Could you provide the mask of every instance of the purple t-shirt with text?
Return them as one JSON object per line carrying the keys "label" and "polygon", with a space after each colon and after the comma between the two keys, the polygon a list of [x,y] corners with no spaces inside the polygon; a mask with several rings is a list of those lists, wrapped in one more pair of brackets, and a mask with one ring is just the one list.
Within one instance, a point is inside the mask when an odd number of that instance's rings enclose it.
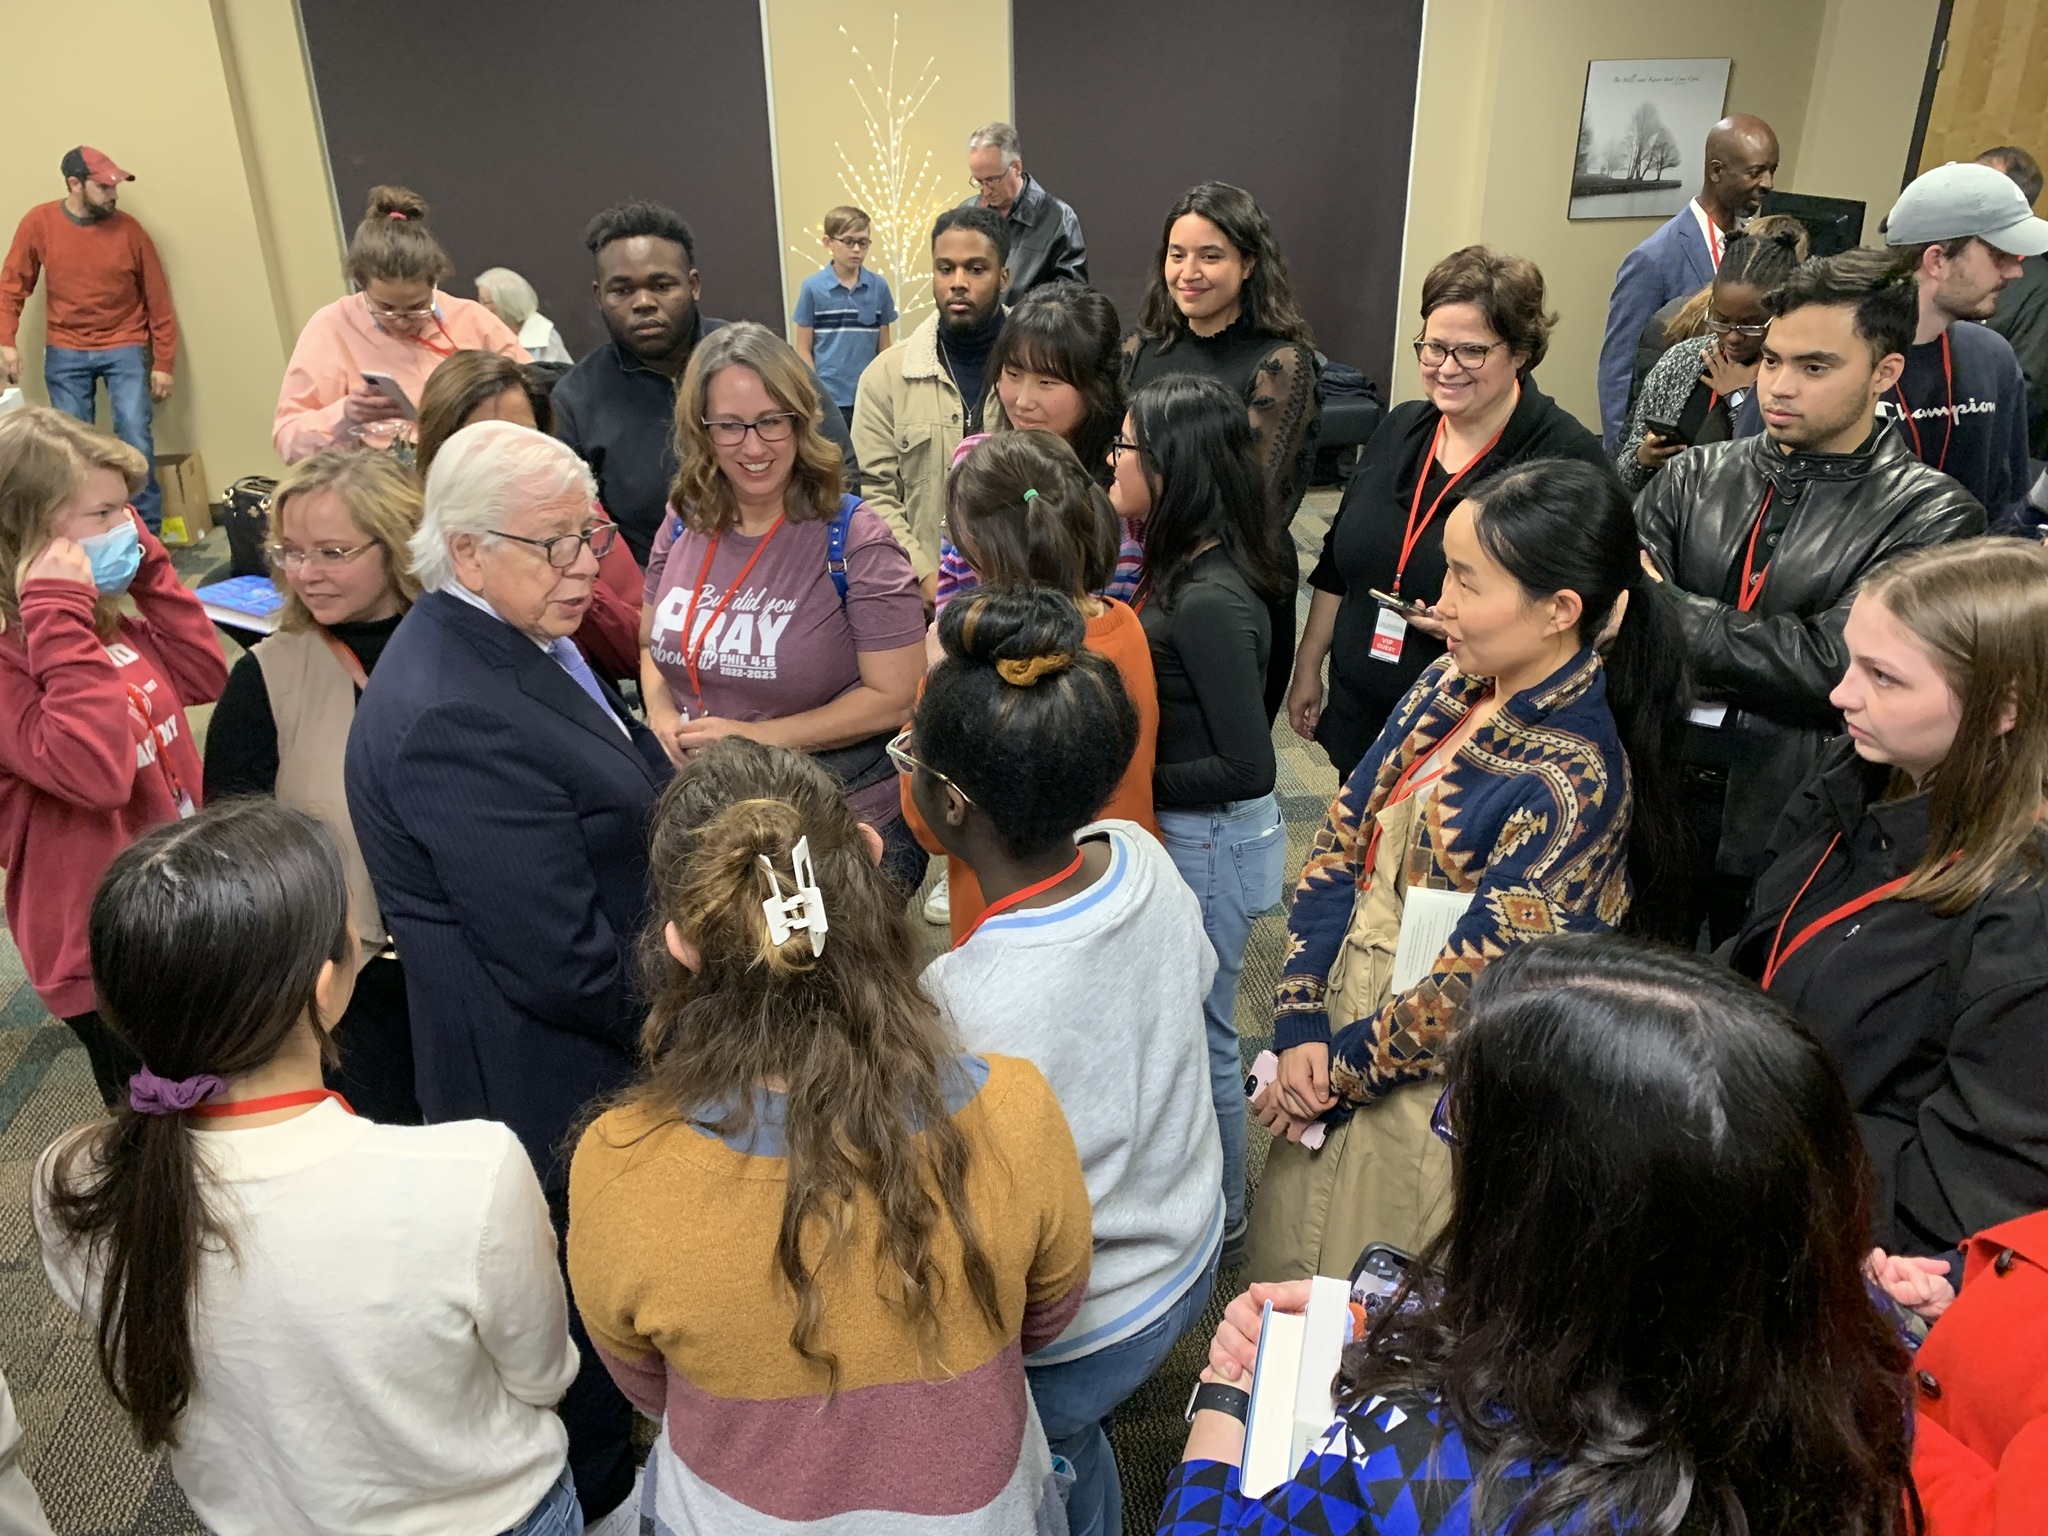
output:
{"label": "purple t-shirt with text", "polygon": [[[863,503],[850,519],[846,547],[847,600],[841,604],[827,564],[829,518],[785,523],[766,540],[729,531],[719,537],[691,616],[692,592],[713,541],[667,514],[650,552],[643,593],[653,611],[649,647],[678,707],[688,716],[711,715],[744,722],[777,719],[825,706],[861,682],[857,654],[919,645],[926,633],[922,601],[909,558],[878,516]],[[861,819],[880,826],[901,815],[899,791],[893,775],[848,797]],[[686,619],[694,625],[700,701],[684,664]],[[760,556],[713,626],[712,611],[758,549]]]}

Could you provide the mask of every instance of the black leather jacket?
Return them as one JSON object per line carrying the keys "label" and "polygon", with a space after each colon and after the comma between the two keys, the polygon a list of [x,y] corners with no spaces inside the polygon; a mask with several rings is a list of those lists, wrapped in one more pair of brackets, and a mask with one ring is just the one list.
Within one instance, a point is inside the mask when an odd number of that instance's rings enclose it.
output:
{"label": "black leather jacket", "polygon": [[[1721,730],[1729,780],[1717,867],[1722,873],[1753,878],[1765,863],[1766,842],[1779,816],[1817,764],[1823,742],[1843,729],[1828,696],[1847,668],[1842,632],[1857,586],[1874,567],[1896,555],[1985,532],[1985,510],[1957,481],[1921,463],[1893,430],[1878,430],[1864,450],[1850,454],[1784,453],[1767,435],[1710,445],[1679,454],[1640,494],[1635,511],[1644,545],[1675,598],[1698,702],[1728,706]],[[1788,514],[1773,548],[1759,540],[1755,558],[1770,565],[1753,607],[1747,614],[1725,599],[1731,570],[1739,571],[1768,487],[1777,514]]]}

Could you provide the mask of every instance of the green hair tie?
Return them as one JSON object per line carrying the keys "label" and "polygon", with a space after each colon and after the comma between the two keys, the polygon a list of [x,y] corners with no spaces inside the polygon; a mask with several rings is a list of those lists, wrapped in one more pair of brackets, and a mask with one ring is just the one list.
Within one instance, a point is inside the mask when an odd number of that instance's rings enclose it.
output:
{"label": "green hair tie", "polygon": [[1024,491],[1022,499],[1027,505],[1039,495],[1038,491],[1034,488],[1029,488]]}

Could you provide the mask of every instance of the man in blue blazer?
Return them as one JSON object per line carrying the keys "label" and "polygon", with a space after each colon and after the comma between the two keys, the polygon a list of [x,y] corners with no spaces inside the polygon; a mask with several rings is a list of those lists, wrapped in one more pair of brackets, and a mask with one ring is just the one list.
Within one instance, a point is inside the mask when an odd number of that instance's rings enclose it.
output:
{"label": "man in blue blazer", "polygon": [[1604,443],[1611,455],[1619,446],[1627,425],[1630,383],[1639,335],[1653,314],[1672,299],[1695,292],[1712,281],[1727,234],[1758,211],[1763,195],[1771,190],[1780,155],[1775,132],[1759,117],[1737,114],[1716,123],[1706,139],[1704,180],[1699,194],[1624,259],[1618,271],[1611,298],[1598,368],[1598,391]]}
{"label": "man in blue blazer", "polygon": [[[584,1108],[631,1078],[644,1007],[633,981],[633,945],[646,915],[648,838],[655,801],[672,772],[660,745],[593,673],[570,638],[588,608],[599,568],[595,549],[617,535],[595,515],[595,484],[573,449],[531,429],[493,420],[459,432],[439,454],[428,480],[425,519],[411,546],[423,593],[389,641],[356,712],[345,761],[349,811],[385,918],[405,967],[419,1098],[428,1121],[484,1117],[509,1124],[535,1162],[560,1234],[566,1227],[567,1162],[561,1147]],[[632,1488],[631,1408],[593,1361],[573,1305],[570,1324],[586,1366],[560,1403],[578,1495],[592,1526],[624,1504]]]}

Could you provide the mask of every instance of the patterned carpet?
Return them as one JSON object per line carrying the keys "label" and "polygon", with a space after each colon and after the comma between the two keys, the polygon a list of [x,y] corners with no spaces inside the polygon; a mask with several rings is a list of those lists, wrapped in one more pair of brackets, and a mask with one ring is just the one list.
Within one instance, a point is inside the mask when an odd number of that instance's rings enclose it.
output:
{"label": "patterned carpet", "polygon": [[[54,1300],[45,1281],[27,1204],[34,1158],[60,1131],[99,1112],[85,1053],[67,1029],[47,1014],[28,985],[13,947],[0,932],[0,1365],[26,1430],[24,1463],[59,1536],[201,1536],[163,1458],[141,1454],[95,1370],[89,1334]],[[1186,1437],[1180,1414],[1223,1304],[1244,1281],[1226,1274],[1208,1313],[1119,1416],[1114,1435],[1125,1482],[1125,1531],[1152,1531],[1167,1478]],[[1291,868],[1298,869],[1337,783],[1321,750],[1296,738],[1283,722],[1274,731],[1279,760],[1278,794],[1289,829]],[[1275,913],[1259,920],[1247,954],[1237,1009],[1247,1063],[1268,1042],[1271,1000],[1284,938],[1284,920]],[[1293,528],[1307,568],[1315,559],[1339,494],[1334,490],[1311,491]],[[219,534],[178,562],[190,582],[205,579],[226,556]],[[1265,1154],[1265,1133],[1252,1125],[1249,1172],[1255,1182]],[[192,726],[202,745],[207,710],[192,711]]]}

